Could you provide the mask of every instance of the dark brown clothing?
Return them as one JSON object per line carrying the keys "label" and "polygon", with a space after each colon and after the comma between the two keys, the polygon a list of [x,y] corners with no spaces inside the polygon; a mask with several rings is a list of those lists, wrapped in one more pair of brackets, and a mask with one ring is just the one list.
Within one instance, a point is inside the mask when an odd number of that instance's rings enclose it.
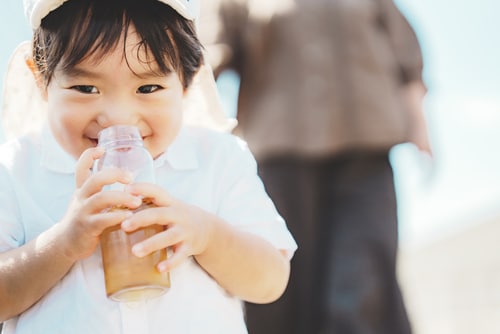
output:
{"label": "dark brown clothing", "polygon": [[[422,81],[422,55],[415,33],[391,0],[309,0],[297,1],[275,0],[275,5],[265,4],[266,0],[243,1],[233,0],[222,0],[220,22],[216,43],[225,50],[214,67],[219,71],[225,68],[234,68],[241,77],[238,111],[238,130],[248,142],[254,154],[259,158],[279,153],[296,153],[308,156],[327,155],[352,148],[387,149],[396,144],[407,141],[412,124],[411,116],[399,94],[401,87],[409,82]],[[263,11],[266,6],[274,8],[271,13]]]}
{"label": "dark brown clothing", "polygon": [[201,21],[200,33],[208,47],[210,59],[216,73],[229,68],[236,70],[241,78],[237,114],[238,126],[236,130],[248,143],[259,163],[259,172],[269,193],[297,241],[299,247],[292,261],[290,283],[282,298],[270,305],[247,304],[247,323],[250,334],[409,334],[411,330],[396,277],[397,231],[397,211],[392,169],[388,157],[390,148],[399,143],[410,141],[412,131],[422,124],[414,120],[413,106],[406,105],[401,92],[406,86],[417,83],[422,86],[422,54],[414,31],[391,0],[219,0],[218,19],[212,21],[218,28],[210,32]]}
{"label": "dark brown clothing", "polygon": [[373,152],[353,152],[326,159],[300,159],[292,157],[282,157],[265,160],[259,164],[259,173],[278,209],[283,213],[291,232],[297,240],[299,247],[292,261],[290,281],[284,295],[278,301],[268,305],[247,304],[247,323],[249,334],[411,334],[411,329],[396,278],[397,229],[396,204],[392,170],[386,155]]}

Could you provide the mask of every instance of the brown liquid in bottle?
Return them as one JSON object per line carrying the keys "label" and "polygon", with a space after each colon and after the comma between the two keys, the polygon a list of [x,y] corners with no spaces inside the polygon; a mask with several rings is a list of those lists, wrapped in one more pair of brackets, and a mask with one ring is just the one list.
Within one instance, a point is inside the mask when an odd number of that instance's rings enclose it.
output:
{"label": "brown liquid in bottle", "polygon": [[[132,232],[124,232],[119,225],[108,228],[104,231],[100,237],[103,265],[105,276],[106,293],[108,297],[114,300],[127,302],[152,298],[160,295],[166,292],[170,286],[170,279],[168,273],[162,273],[157,270],[157,266],[159,262],[166,260],[167,256],[166,249],[156,251],[144,257],[139,258],[132,253],[131,249],[135,244],[163,231],[164,227],[161,225],[153,225],[142,228]],[[154,206],[150,199],[144,199],[142,204],[135,212]],[[116,207],[109,210],[128,210],[128,208],[122,207]]]}

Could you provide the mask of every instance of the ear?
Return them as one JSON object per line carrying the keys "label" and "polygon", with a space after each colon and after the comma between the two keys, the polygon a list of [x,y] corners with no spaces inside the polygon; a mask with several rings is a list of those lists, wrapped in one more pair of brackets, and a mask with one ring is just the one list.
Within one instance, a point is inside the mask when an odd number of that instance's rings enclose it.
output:
{"label": "ear", "polygon": [[24,59],[27,66],[30,70],[33,75],[35,81],[40,93],[42,98],[47,101],[47,91],[43,78],[34,61],[31,57],[28,57]]}

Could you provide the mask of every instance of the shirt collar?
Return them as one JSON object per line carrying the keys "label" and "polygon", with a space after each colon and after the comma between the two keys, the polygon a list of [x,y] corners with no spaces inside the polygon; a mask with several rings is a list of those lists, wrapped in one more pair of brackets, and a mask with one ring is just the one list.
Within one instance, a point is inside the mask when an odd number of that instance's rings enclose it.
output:
{"label": "shirt collar", "polygon": [[[198,157],[195,140],[191,134],[183,128],[169,147],[167,151],[159,156],[154,162],[155,167],[157,168],[163,165],[167,162],[173,169],[182,170],[196,169],[199,165]],[[42,136],[41,159],[41,165],[46,168],[54,172],[70,174],[74,173],[77,161],[70,155],[57,143],[48,126],[43,129]]]}
{"label": "shirt collar", "polygon": [[182,127],[175,139],[169,147],[167,151],[156,159],[155,160],[155,166],[159,167],[166,162],[174,169],[183,170],[196,169],[199,165],[198,153],[195,139],[191,131],[187,131],[187,127]]}
{"label": "shirt collar", "polygon": [[57,142],[48,126],[45,126],[42,132],[41,161],[41,165],[49,170],[60,173],[70,174],[75,172],[76,160],[63,149]]}

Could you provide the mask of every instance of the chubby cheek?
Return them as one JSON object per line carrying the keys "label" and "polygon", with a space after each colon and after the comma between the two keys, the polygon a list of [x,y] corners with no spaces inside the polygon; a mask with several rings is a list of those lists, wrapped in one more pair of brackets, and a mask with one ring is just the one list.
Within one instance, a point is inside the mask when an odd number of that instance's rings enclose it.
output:
{"label": "chubby cheek", "polygon": [[87,147],[82,135],[83,130],[81,121],[78,117],[78,114],[71,114],[63,112],[57,108],[53,108],[49,105],[48,117],[49,125],[54,137],[61,147],[69,154],[75,158],[78,158]]}
{"label": "chubby cheek", "polygon": [[146,141],[145,145],[150,152],[153,156],[155,158],[164,153],[176,138],[181,128],[182,124],[182,118],[180,114],[179,116],[175,117],[171,117],[166,121],[161,122],[159,121],[154,123],[152,128],[153,130],[153,136]]}

